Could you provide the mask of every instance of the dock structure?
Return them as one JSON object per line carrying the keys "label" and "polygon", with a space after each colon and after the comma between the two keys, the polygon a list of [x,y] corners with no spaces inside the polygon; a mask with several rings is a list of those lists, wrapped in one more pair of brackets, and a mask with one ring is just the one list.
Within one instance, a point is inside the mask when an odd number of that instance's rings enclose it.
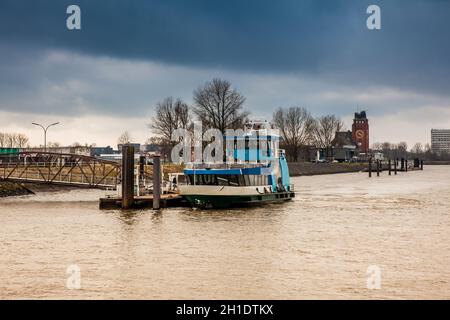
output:
{"label": "dock structure", "polygon": [[[191,207],[188,201],[187,201],[181,196],[177,194],[164,194],[160,196],[159,203],[159,208],[180,207]],[[129,209],[135,208],[140,209],[149,209],[153,208],[154,200],[152,195],[145,196],[135,196],[133,199],[133,206],[128,208]],[[122,199],[117,197],[107,197],[105,198],[101,198],[99,202],[99,209],[116,209],[123,208]]]}
{"label": "dock structure", "polygon": [[[378,178],[383,171],[388,171],[388,175],[391,176],[393,170],[396,176],[398,171],[405,172],[412,171],[423,170],[424,161],[420,159],[416,158],[413,160],[408,161],[406,158],[396,159],[392,160],[391,158],[386,161],[376,160],[375,164],[376,166],[375,170],[373,168],[373,162],[372,158],[369,158],[368,166],[366,171],[367,171],[370,179],[372,176],[372,171],[375,171]],[[408,166],[411,164],[411,161],[414,161],[412,166]]]}
{"label": "dock structure", "polygon": [[153,183],[152,190],[152,194],[144,195],[135,194],[135,173],[139,173],[140,176],[144,174],[143,162],[140,158],[139,168],[135,170],[134,157],[134,147],[131,145],[124,145],[122,148],[122,163],[121,196],[100,198],[99,203],[100,209],[119,209],[152,208],[156,210],[169,207],[190,207],[190,203],[177,193],[161,194],[161,186],[162,182],[160,156],[156,154],[153,158],[153,168],[152,177]]}
{"label": "dock structure", "polygon": [[122,194],[121,205],[122,209],[127,209],[133,207],[134,201],[134,146],[128,144],[122,145],[122,189],[121,187]]}
{"label": "dock structure", "polygon": [[0,155],[0,180],[3,180],[15,182],[48,184],[105,189],[115,189],[120,179],[121,173],[121,167],[119,163],[101,159],[95,157],[76,154],[32,151],[23,151]]}
{"label": "dock structure", "polygon": [[160,209],[161,187],[161,175],[160,156],[156,154],[153,158],[153,201],[152,206],[153,204],[153,209],[156,210]]}

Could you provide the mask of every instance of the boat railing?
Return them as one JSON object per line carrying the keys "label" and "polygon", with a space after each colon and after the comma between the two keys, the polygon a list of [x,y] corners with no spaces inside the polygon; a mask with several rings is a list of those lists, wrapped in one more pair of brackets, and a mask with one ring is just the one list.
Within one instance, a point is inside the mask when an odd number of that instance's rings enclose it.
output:
{"label": "boat railing", "polygon": [[267,166],[268,162],[257,162],[259,163],[253,162],[239,162],[235,163],[225,163],[209,164],[205,163],[193,164],[193,163],[186,165],[186,168],[193,169],[223,169],[244,168],[250,168],[263,167]]}
{"label": "boat railing", "polygon": [[276,154],[277,158],[282,158],[280,157],[285,156],[285,150],[283,149],[277,149],[277,153]]}

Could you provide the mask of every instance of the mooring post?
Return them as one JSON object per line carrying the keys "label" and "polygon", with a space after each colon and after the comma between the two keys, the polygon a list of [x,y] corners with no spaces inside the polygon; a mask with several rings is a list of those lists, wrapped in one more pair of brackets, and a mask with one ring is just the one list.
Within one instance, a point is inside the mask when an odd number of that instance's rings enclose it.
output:
{"label": "mooring post", "polygon": [[405,172],[408,172],[408,161],[406,157],[405,160]]}
{"label": "mooring post", "polygon": [[368,168],[369,174],[369,178],[373,177],[372,176],[372,157],[370,157],[369,160],[369,164]]}
{"label": "mooring post", "polygon": [[161,175],[160,156],[156,154],[153,158],[153,209],[156,210],[160,209],[160,199],[161,189],[160,191],[161,185]]}
{"label": "mooring post", "polygon": [[121,172],[122,178],[122,208],[127,209],[132,207],[134,203],[134,146],[126,144],[122,146],[122,174]]}
{"label": "mooring post", "polygon": [[420,162],[420,166],[421,170],[423,170],[424,164],[424,160],[421,160]]}
{"label": "mooring post", "polygon": [[401,169],[403,172],[404,168],[404,158],[401,158]]}
{"label": "mooring post", "polygon": [[145,156],[141,155],[139,158],[139,174],[142,180],[145,175],[145,158],[146,160]]}
{"label": "mooring post", "polygon": [[397,169],[398,163],[398,159],[395,159],[394,162],[394,174],[397,175]]}
{"label": "mooring post", "polygon": [[391,173],[392,169],[391,171],[391,167],[392,163],[390,158],[388,161],[388,165],[389,169],[388,170],[389,172],[389,176],[393,175]]}
{"label": "mooring post", "polygon": [[379,178],[380,174],[380,160],[377,160],[377,175]]}

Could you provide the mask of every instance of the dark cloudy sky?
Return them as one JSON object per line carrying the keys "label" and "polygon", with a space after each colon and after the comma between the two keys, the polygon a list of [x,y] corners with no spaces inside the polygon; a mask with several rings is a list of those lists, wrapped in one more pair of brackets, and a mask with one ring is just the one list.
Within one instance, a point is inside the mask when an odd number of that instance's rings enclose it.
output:
{"label": "dark cloudy sky", "polygon": [[[192,90],[215,77],[227,78],[247,98],[246,107],[254,117],[270,118],[274,108],[298,105],[308,108],[315,116],[333,112],[345,119],[349,128],[354,110],[366,109],[370,118],[372,141],[407,141],[411,146],[415,141],[428,142],[431,127],[450,127],[450,1],[441,0],[337,1],[313,0],[240,0],[118,1],[112,0],[44,1],[0,0],[0,131],[20,131],[28,134],[33,144],[41,143],[41,133],[29,123],[36,121],[46,122],[61,121],[62,125],[49,131],[49,140],[67,144],[76,142],[114,145],[121,131],[129,130],[136,141],[143,142],[151,135],[147,127],[156,102],[170,95],[192,102]],[[66,28],[66,8],[71,4],[80,5],[82,30],[70,31]],[[368,30],[366,26],[366,9],[371,3],[381,7],[382,30]]]}

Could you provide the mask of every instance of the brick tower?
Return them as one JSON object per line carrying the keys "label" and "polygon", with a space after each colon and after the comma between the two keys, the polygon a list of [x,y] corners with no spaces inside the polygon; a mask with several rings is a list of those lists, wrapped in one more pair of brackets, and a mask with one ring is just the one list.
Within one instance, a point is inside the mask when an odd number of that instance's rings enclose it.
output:
{"label": "brick tower", "polygon": [[352,128],[352,137],[358,146],[360,152],[368,154],[369,150],[369,125],[365,110],[360,112],[355,113]]}

